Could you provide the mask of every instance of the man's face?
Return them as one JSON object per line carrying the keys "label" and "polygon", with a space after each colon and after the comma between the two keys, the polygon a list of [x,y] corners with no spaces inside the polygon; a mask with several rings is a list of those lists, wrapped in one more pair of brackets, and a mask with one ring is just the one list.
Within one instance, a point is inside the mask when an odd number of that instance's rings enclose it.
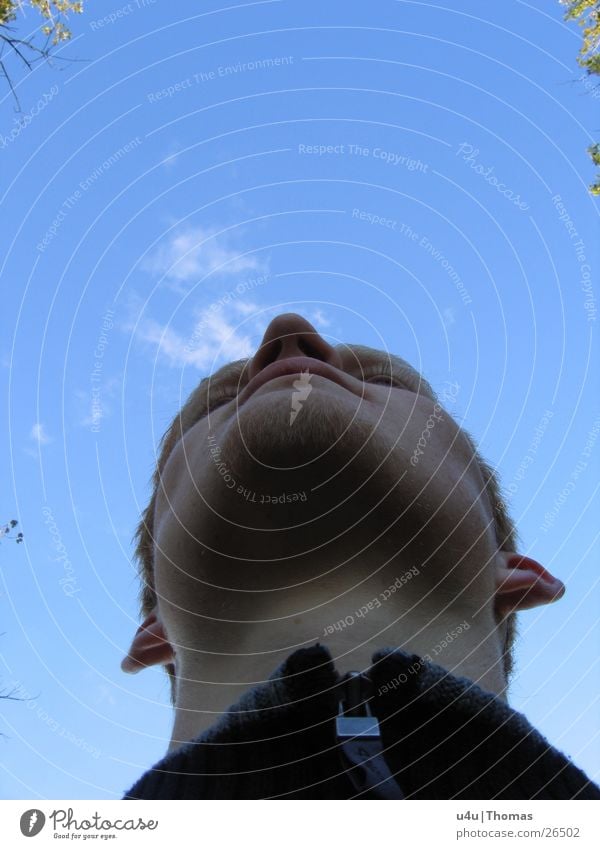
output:
{"label": "man's face", "polygon": [[[411,365],[386,352],[355,345],[330,346],[304,318],[291,314],[273,320],[254,358],[229,364],[204,381],[183,413],[183,436],[169,452],[157,498],[154,523],[156,588],[162,604],[179,611],[214,608],[216,587],[263,595],[297,584],[298,567],[307,591],[317,597],[333,586],[331,567],[378,552],[381,562],[397,557],[422,565],[421,592],[436,591],[448,598],[462,597],[471,604],[490,596],[487,561],[494,544],[492,516],[472,444]],[[467,567],[460,561],[465,552],[480,551],[479,568]],[[342,583],[349,569],[335,571],[335,582]],[[448,402],[452,401],[458,387],[449,385]]]}

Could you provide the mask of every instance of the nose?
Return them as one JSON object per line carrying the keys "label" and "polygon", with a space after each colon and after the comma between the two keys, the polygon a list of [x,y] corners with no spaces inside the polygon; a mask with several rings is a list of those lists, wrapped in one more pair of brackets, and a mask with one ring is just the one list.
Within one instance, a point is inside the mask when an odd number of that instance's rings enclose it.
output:
{"label": "nose", "polygon": [[337,350],[327,343],[313,326],[300,315],[293,313],[286,313],[278,316],[272,320],[267,328],[261,343],[255,355],[248,364],[248,378],[251,379],[267,366],[276,361],[292,357],[302,356],[311,357],[327,363],[338,368],[342,369],[342,360]]}

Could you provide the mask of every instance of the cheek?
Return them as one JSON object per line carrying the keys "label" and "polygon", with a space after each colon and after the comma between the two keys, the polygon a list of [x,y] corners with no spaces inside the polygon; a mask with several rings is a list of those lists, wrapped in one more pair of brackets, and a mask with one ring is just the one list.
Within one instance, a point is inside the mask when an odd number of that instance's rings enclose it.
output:
{"label": "cheek", "polygon": [[481,513],[481,492],[483,483],[476,458],[459,426],[442,407],[435,408],[431,400],[405,392],[388,406],[380,424],[395,472],[402,475],[402,487],[409,493],[414,512],[419,513],[419,522],[426,516],[439,526],[437,532],[448,532],[468,514],[471,518]]}
{"label": "cheek", "polygon": [[406,441],[407,471],[430,496],[441,510],[454,521],[470,510],[479,497],[481,488],[479,479],[477,462],[471,451],[467,451],[460,433],[454,424],[447,421],[439,421],[433,430],[426,427],[427,418],[421,423],[415,423]]}
{"label": "cheek", "polygon": [[207,439],[209,433],[207,419],[203,418],[185,432],[183,436],[172,449],[161,475],[162,484],[157,495],[157,510],[161,510],[170,502],[180,501],[182,490],[188,491],[193,490],[202,477],[203,464],[207,464],[211,459],[210,446]]}
{"label": "cheek", "polygon": [[[411,464],[415,468],[427,457],[444,455],[455,439],[459,449],[463,448],[458,426],[443,408],[424,396],[402,390],[395,390],[388,396],[384,390],[380,393],[380,398],[372,405],[379,418],[378,428],[384,432],[388,440],[393,440],[394,447],[408,459],[413,458]],[[450,450],[455,451],[454,445]]]}
{"label": "cheek", "polygon": [[[199,467],[199,445],[201,435],[190,431],[173,449],[161,476],[162,484],[158,487],[154,514],[156,579],[157,591],[161,591],[161,585],[164,580],[164,593],[168,594],[169,588],[190,580],[185,567],[190,561],[190,555],[197,553],[202,535],[202,471]],[[201,444],[205,446],[205,437]]]}
{"label": "cheek", "polygon": [[177,618],[178,611],[188,611],[195,606],[194,601],[202,591],[201,571],[198,567],[199,557],[193,551],[194,546],[188,543],[190,529],[183,529],[175,516],[163,518],[157,530],[154,551],[155,573],[155,587],[160,600],[161,610],[165,617],[165,621],[168,625],[173,618]]}

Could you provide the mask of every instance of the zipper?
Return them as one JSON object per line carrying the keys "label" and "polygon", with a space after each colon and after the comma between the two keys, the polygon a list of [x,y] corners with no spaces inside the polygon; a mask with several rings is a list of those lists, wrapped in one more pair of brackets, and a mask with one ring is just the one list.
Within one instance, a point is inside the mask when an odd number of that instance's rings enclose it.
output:
{"label": "zipper", "polygon": [[353,671],[347,673],[340,681],[339,711],[336,720],[336,734],[341,762],[347,775],[357,792],[356,796],[369,799],[404,799],[401,787],[392,775],[384,758],[379,722],[377,718],[372,715],[369,701],[372,695],[372,683],[364,673]]}

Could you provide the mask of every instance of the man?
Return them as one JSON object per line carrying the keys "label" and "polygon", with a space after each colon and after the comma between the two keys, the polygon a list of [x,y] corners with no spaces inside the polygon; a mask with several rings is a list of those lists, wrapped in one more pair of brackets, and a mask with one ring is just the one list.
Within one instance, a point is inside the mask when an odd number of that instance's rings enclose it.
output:
{"label": "man", "polygon": [[287,313],[272,320],[254,357],[229,364],[200,383],[163,437],[151,498],[137,532],[143,618],[122,668],[131,673],[153,664],[164,664],[171,677],[175,719],[169,754],[126,794],[128,798],[600,798],[600,791],[506,703],[516,611],[558,600],[565,587],[534,560],[517,552],[515,535],[492,470],[479,456],[472,441],[437,400],[431,386],[404,360],[363,346],[328,344],[302,316]]}

